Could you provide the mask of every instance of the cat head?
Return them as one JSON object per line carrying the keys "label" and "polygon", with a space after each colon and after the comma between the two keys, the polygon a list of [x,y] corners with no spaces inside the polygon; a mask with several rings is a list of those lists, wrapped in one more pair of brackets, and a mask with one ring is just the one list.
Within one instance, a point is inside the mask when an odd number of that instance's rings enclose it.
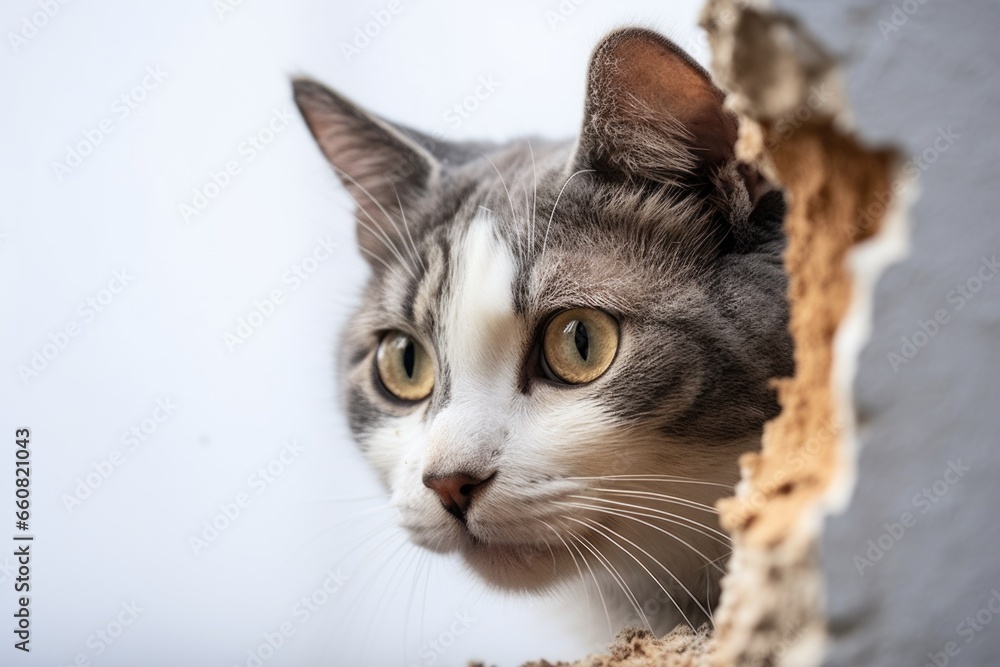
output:
{"label": "cat head", "polygon": [[672,43],[652,32],[631,28],[610,34],[594,51],[589,69],[583,126],[575,142],[519,140],[497,145],[442,141],[380,118],[314,81],[295,80],[294,97],[315,139],[356,203],[358,246],[371,264],[371,277],[342,342],[341,363],[350,426],[363,451],[382,477],[412,541],[436,551],[458,551],[483,579],[507,589],[544,589],[571,578],[620,579],[631,591],[654,584],[677,594],[678,610],[703,608],[729,547],[715,525],[711,502],[730,492],[737,475],[737,456],[757,446],[763,422],[778,412],[770,379],[792,370],[782,255],[782,196],[733,158],[738,125],[707,73]]}

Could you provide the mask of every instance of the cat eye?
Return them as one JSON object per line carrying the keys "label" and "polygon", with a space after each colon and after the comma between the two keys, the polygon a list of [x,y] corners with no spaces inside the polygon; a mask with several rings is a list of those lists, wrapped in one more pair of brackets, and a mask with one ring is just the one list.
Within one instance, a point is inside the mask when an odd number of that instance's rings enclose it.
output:
{"label": "cat eye", "polygon": [[390,331],[383,336],[376,353],[376,365],[380,381],[387,391],[397,398],[407,401],[418,401],[427,397],[432,391],[434,384],[434,370],[432,361],[422,346],[409,336],[399,331]]}
{"label": "cat eye", "polygon": [[546,327],[543,337],[543,360],[546,371],[556,380],[571,384],[582,384],[592,382],[602,375],[612,363],[618,348],[619,338],[619,328],[616,320],[603,311],[586,308],[576,308],[561,312],[552,318]]}

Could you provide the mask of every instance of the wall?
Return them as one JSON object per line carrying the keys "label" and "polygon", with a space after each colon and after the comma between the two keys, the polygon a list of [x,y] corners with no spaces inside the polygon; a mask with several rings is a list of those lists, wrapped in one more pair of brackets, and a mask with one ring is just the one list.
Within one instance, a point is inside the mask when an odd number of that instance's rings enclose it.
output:
{"label": "wall", "polygon": [[965,2],[845,0],[835,3],[777,0],[775,7],[797,16],[828,50],[841,57],[857,133],[872,145],[890,144],[899,148],[916,180],[917,198],[910,211],[910,256],[884,273],[875,290],[873,333],[861,356],[854,385],[860,448],[855,493],[846,512],[827,521],[821,547],[832,646],[826,665],[996,665],[1000,639],[1000,601],[1000,525],[994,515],[1000,504],[1000,289],[1000,226],[997,222],[1000,143],[996,120],[1000,117],[1000,49],[995,30],[1000,13],[995,2]]}

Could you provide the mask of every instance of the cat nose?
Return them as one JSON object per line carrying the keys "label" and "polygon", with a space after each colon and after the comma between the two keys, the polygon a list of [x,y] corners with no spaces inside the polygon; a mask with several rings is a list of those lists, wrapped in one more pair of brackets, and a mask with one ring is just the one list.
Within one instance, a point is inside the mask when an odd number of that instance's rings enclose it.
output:
{"label": "cat nose", "polygon": [[428,474],[423,477],[423,484],[436,493],[447,511],[459,518],[463,518],[471,502],[473,492],[487,483],[494,477],[494,473],[484,476],[476,476],[465,473],[443,475],[434,475]]}

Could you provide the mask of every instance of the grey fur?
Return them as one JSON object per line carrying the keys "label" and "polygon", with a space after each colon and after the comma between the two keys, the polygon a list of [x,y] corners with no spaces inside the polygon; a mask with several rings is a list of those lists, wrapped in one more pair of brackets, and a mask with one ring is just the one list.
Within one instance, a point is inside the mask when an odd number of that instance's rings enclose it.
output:
{"label": "grey fur", "polygon": [[[679,54],[705,81],[709,95],[722,96],[687,56],[657,34],[634,29],[611,34],[594,53],[583,131],[574,142],[519,139],[502,145],[445,143],[376,117],[314,81],[296,80],[295,98],[312,131],[358,203],[358,241],[372,264],[372,275],[342,343],[341,365],[351,429],[371,457],[370,441],[398,420],[419,410],[427,429],[454,400],[453,360],[436,355],[436,386],[425,405],[407,405],[389,396],[380,386],[372,359],[382,332],[404,329],[433,351],[450,332],[446,306],[454,296],[455,267],[469,223],[488,209],[495,233],[516,261],[512,300],[522,344],[515,390],[526,399],[552,384],[539,371],[539,334],[548,317],[564,308],[582,306],[604,309],[620,320],[622,344],[610,371],[593,386],[565,388],[596,405],[637,448],[623,471],[682,475],[726,485],[736,481],[736,456],[757,444],[763,423],[778,411],[770,379],[792,373],[782,257],[782,196],[731,159],[732,119],[718,106],[716,132],[686,124],[652,105],[644,91],[622,90],[618,78],[629,66],[615,49],[636,44],[654,54]],[[697,600],[685,599],[676,582],[665,577],[659,582],[677,594],[684,618],[699,619],[717,592],[718,574],[674,545],[660,559],[676,565]],[[545,588],[557,583],[519,563],[518,579],[473,563],[488,581],[507,587]],[[723,487],[679,486],[667,490],[707,504],[727,492]],[[629,569],[628,580],[651,596],[656,589],[638,582],[646,575],[594,536],[611,561]],[[609,520],[610,524],[661,551],[666,547],[631,522]],[[541,467],[519,473],[521,483],[544,485],[561,476]],[[503,460],[507,433],[501,426],[489,444],[492,460]],[[724,559],[727,552],[705,543],[710,557]],[[619,488],[665,490],[637,481]],[[679,617],[664,611],[661,630]],[[562,580],[578,573],[566,560]],[[542,558],[535,571],[553,567]]]}

